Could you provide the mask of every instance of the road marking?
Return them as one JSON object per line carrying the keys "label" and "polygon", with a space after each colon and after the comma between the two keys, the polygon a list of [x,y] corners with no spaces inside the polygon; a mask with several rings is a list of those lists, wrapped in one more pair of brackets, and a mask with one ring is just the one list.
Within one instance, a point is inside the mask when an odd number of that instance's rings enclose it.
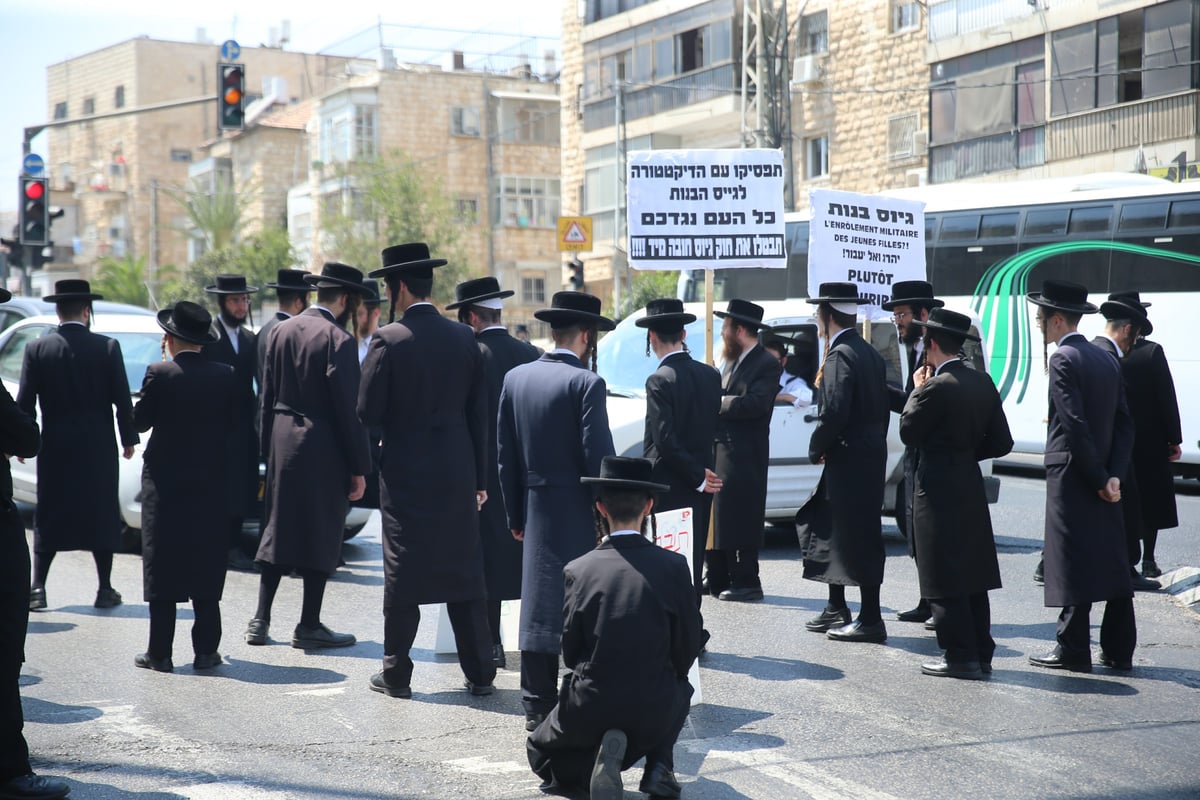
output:
{"label": "road marking", "polygon": [[282,791],[274,791],[239,783],[211,782],[180,787],[167,787],[170,793],[180,795],[191,800],[278,800],[295,797],[293,793]]}
{"label": "road marking", "polygon": [[442,762],[455,769],[472,774],[487,775],[497,775],[529,771],[529,764],[523,764],[513,761],[491,761],[482,756],[457,759]]}
{"label": "road marking", "polygon": [[344,694],[347,687],[342,687],[319,688],[317,689],[290,691],[283,694],[293,696],[330,696]]}

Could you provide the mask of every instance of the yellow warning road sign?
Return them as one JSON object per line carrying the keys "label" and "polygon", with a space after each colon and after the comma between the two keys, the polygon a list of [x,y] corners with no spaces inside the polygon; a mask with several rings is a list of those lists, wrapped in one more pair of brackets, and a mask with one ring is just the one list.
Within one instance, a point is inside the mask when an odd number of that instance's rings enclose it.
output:
{"label": "yellow warning road sign", "polygon": [[568,252],[591,251],[593,242],[592,231],[593,231],[592,216],[579,216],[577,217],[560,217],[557,222],[558,242],[560,252]]}

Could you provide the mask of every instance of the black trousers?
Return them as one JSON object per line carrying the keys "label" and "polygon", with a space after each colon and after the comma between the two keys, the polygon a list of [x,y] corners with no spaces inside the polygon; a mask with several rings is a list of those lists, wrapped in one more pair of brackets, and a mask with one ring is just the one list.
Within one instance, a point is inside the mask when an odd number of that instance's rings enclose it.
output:
{"label": "black trousers", "polygon": [[928,600],[933,616],[938,644],[945,652],[946,661],[953,663],[976,661],[985,664],[991,663],[996,644],[990,633],[990,604],[987,591],[974,594],[945,598],[932,598]]}
{"label": "black trousers", "polygon": [[[1100,637],[1101,649],[1111,658],[1122,661],[1131,660],[1136,646],[1137,636],[1133,597],[1106,600],[1101,624]],[[1057,629],[1057,642],[1068,656],[1080,659],[1087,657],[1090,661],[1090,617],[1091,603],[1063,607],[1059,617]]]}
{"label": "black trousers", "polygon": [[761,588],[759,573],[759,551],[758,547],[732,550],[709,550],[705,552],[708,574],[708,583],[710,592],[718,592],[726,588]]}
{"label": "black trousers", "polygon": [[[486,602],[482,597],[475,600],[447,603],[448,615],[454,634],[459,664],[467,680],[478,686],[492,685],[497,671],[492,658],[491,635],[487,619]],[[410,686],[414,666],[409,654],[418,629],[420,618],[420,607],[416,604],[397,604],[385,610],[383,672],[388,683],[394,686]]]}
{"label": "black trousers", "polygon": [[559,655],[522,650],[520,677],[523,707],[527,714],[548,714],[558,701]]}
{"label": "black trousers", "polygon": [[16,510],[8,500],[0,500],[0,783],[32,772],[27,744],[23,734],[23,714],[19,689],[19,682],[29,617],[30,570],[31,566],[24,527]]}
{"label": "black trousers", "polygon": [[[219,600],[193,600],[194,619],[191,635],[195,655],[209,655],[217,652],[222,634],[222,627]],[[166,658],[172,656],[177,612],[177,604],[172,601],[157,600],[149,602],[150,630],[147,652],[154,658]]]}

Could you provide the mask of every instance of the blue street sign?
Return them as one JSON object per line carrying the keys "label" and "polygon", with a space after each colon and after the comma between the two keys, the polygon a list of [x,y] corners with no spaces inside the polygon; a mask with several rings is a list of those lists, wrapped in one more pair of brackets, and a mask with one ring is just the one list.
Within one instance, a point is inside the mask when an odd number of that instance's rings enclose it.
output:
{"label": "blue street sign", "polygon": [[39,177],[43,172],[45,165],[44,159],[38,154],[31,153],[24,156],[22,167],[24,172],[28,177]]}
{"label": "blue street sign", "polygon": [[231,39],[224,42],[221,46],[221,58],[225,61],[234,61],[239,57],[241,50],[240,46],[236,41]]}

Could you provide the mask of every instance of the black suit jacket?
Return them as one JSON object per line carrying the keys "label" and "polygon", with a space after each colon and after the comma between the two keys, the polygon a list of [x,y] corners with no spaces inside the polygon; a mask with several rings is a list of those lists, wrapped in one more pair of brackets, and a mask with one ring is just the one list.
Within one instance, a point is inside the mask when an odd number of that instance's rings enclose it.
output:
{"label": "black suit jacket", "polygon": [[[652,481],[670,485],[670,491],[661,496],[657,507],[666,510],[694,506],[703,497],[695,490],[704,482],[705,470],[714,467],[713,449],[722,401],[721,376],[714,368],[693,359],[687,353],[679,352],[667,357],[646,382],[647,409],[643,445],[643,456],[652,461]],[[697,530],[695,535],[706,536],[706,531]]]}
{"label": "black suit jacket", "polygon": [[1164,351],[1157,343],[1143,339],[1137,342],[1121,364],[1125,378],[1129,409],[1135,428],[1133,463],[1139,486],[1143,521],[1147,529],[1156,530],[1176,527],[1178,523],[1173,473],[1168,457],[1168,446],[1182,443],[1181,418],[1173,379]]}
{"label": "black suit jacket", "polygon": [[208,361],[230,365],[233,369],[235,386],[237,415],[233,424],[236,435],[228,439],[228,459],[225,466],[227,501],[227,515],[232,518],[243,518],[249,514],[256,498],[259,484],[259,395],[254,386],[258,377],[258,348],[255,335],[244,327],[239,327],[237,331],[238,349],[236,354],[224,325],[218,321],[216,326],[220,334],[219,340],[202,348],[202,354]]}

